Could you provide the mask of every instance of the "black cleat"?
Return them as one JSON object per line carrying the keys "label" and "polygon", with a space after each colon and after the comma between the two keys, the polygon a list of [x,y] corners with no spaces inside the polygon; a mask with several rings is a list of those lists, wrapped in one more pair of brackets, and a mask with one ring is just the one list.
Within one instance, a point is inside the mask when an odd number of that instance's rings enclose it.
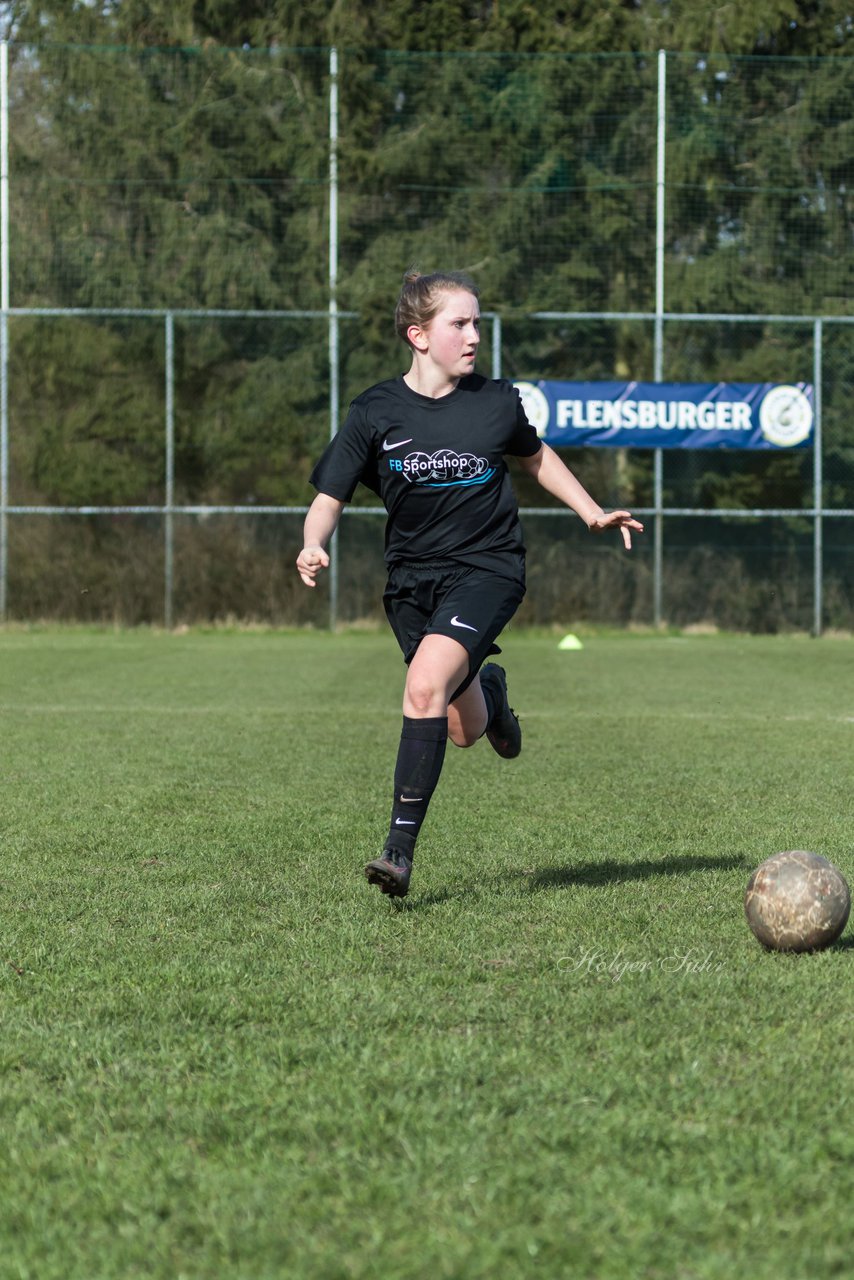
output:
{"label": "black cleat", "polygon": [[384,894],[397,897],[407,896],[412,868],[412,859],[397,849],[387,847],[379,858],[368,863],[364,868],[366,877],[369,883],[377,885]]}
{"label": "black cleat", "polygon": [[486,735],[493,748],[501,757],[509,759],[517,757],[521,753],[522,735],[518,719],[508,702],[506,675],[503,668],[493,663],[487,663],[480,671],[481,684],[486,684],[495,695],[494,701],[499,708],[495,713],[486,730]]}

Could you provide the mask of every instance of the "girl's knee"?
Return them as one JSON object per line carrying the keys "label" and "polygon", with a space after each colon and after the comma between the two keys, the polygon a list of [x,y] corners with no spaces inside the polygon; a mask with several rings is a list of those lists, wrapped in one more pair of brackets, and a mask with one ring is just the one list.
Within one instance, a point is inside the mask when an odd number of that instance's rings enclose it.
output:
{"label": "girl's knee", "polygon": [[447,714],[447,704],[443,690],[438,689],[430,682],[416,679],[407,681],[404,697],[404,714],[417,716],[433,716]]}

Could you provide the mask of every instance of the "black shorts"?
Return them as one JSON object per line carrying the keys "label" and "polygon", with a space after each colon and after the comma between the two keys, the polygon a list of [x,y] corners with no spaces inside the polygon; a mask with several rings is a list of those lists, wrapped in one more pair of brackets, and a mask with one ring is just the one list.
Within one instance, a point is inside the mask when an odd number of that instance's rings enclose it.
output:
{"label": "black shorts", "polygon": [[494,641],[517,610],[525,594],[524,585],[490,571],[451,562],[438,562],[430,564],[403,564],[391,568],[383,600],[386,614],[408,665],[425,635],[436,634],[447,636],[464,646],[469,655],[469,674],[452,695],[451,702],[469,687],[486,656],[502,652]]}

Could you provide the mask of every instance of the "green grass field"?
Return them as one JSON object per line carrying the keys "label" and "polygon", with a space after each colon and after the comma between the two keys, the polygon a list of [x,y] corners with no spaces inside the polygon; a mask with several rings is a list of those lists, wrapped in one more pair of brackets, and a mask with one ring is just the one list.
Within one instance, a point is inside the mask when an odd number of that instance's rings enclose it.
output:
{"label": "green grass field", "polygon": [[9,629],[0,633],[2,994],[0,1276],[41,1280],[120,1278],[446,1278],[581,1277],[599,1280],[815,1280],[853,1275],[851,1206],[854,1195],[852,925],[834,948],[813,956],[766,954],[747,929],[741,900],[750,870],[774,851],[797,847],[821,852],[854,878],[851,764],[854,753],[854,643],[839,639],[587,635],[582,652],[558,652],[557,637],[509,632],[504,644],[511,694],[527,736],[519,761],[503,762],[483,742],[470,752],[452,750],[422,837],[410,898],[392,903],[365,884],[360,870],[385,836],[403,669],[390,636],[254,632],[129,633]]}

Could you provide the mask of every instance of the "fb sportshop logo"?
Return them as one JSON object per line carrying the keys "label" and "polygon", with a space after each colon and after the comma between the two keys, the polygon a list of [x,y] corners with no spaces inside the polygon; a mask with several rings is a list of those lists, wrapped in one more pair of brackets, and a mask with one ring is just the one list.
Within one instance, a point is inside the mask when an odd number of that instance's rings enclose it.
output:
{"label": "fb sportshop logo", "polygon": [[[637,387],[638,383],[629,383],[621,395],[613,398],[598,398],[589,394],[575,398],[549,397],[540,386],[526,382],[516,382],[526,417],[541,438],[546,436],[552,427],[557,431],[574,430],[656,430],[717,433],[733,437],[754,431],[755,402],[748,399],[654,399],[642,394],[633,398],[625,393]],[[813,426],[813,409],[808,395],[797,385],[778,385],[770,388],[758,403],[758,425],[763,438],[777,447],[792,447],[808,439]]]}
{"label": "fb sportshop logo", "polygon": [[423,452],[413,452],[402,458],[388,458],[391,472],[401,473],[406,480],[413,484],[430,487],[467,486],[484,483],[490,479],[494,472],[487,459],[468,453],[458,453],[450,449],[441,449],[431,455]]}

